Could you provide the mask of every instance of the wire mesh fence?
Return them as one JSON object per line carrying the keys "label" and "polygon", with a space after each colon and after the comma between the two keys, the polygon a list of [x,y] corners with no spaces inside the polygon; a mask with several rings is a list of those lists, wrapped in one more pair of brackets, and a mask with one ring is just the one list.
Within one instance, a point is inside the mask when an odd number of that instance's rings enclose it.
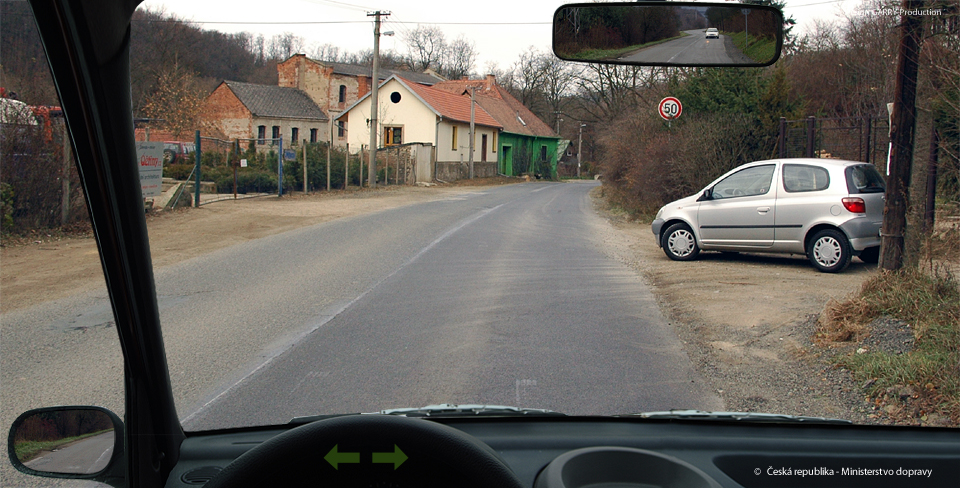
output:
{"label": "wire mesh fence", "polygon": [[783,158],[808,157],[813,158],[832,158],[866,162],[876,164],[884,163],[888,154],[889,136],[889,121],[882,117],[850,117],[826,118],[808,117],[807,119],[793,120],[780,119],[778,157]]}

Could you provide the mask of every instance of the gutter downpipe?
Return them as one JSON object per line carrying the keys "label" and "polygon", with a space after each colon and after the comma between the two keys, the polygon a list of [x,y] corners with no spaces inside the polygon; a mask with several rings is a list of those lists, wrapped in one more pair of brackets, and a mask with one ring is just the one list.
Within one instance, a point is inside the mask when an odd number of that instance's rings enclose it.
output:
{"label": "gutter downpipe", "polygon": [[439,126],[443,120],[443,116],[439,114],[435,127],[435,133],[434,156],[434,180],[439,181],[443,180],[439,180],[437,170],[438,172],[439,146]]}

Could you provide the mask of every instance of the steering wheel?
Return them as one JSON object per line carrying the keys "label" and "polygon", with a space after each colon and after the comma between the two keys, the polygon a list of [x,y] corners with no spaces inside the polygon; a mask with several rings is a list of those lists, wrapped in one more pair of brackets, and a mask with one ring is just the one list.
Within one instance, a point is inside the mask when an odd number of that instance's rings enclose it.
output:
{"label": "steering wheel", "polygon": [[736,196],[741,196],[745,195],[745,192],[743,190],[739,189],[735,189],[734,191],[733,189],[733,195]]}
{"label": "steering wheel", "polygon": [[[271,438],[239,456],[206,484],[205,488],[250,488],[267,486],[320,485],[345,486],[355,484],[383,483],[390,486],[460,486],[522,488],[522,484],[494,450],[476,438],[454,428],[425,419],[378,415],[350,415],[321,420],[297,427]],[[388,452],[395,449],[403,454],[401,458],[392,457]],[[340,459],[339,465],[335,467],[333,461]],[[380,453],[380,461],[373,453]]]}

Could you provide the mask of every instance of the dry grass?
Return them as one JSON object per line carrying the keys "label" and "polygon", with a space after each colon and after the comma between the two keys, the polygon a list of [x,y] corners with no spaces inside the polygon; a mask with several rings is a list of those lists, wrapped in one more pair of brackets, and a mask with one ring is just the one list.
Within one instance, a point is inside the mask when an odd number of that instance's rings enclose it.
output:
{"label": "dry grass", "polygon": [[921,423],[930,412],[949,418],[953,425],[960,421],[960,285],[945,265],[931,265],[930,269],[906,269],[895,272],[882,271],[876,276],[865,281],[857,294],[844,300],[834,300],[828,303],[818,322],[815,340],[820,346],[832,346],[860,342],[869,332],[866,327],[877,317],[884,316],[896,318],[909,324],[914,332],[915,349],[903,354],[858,351],[840,357],[837,363],[850,369],[856,378],[869,384],[867,394],[875,399],[880,410],[897,423]]}

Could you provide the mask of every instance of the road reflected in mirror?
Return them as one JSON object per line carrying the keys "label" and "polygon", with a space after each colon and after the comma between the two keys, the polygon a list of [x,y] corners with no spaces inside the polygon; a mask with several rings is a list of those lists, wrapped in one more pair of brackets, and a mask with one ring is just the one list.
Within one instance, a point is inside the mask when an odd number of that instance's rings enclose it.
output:
{"label": "road reflected in mirror", "polygon": [[115,425],[110,416],[102,411],[91,409],[65,409],[40,411],[20,418],[11,429],[10,447],[16,457],[25,467],[38,472],[48,473],[85,475],[98,473],[106,468],[111,460],[116,442]]}
{"label": "road reflected in mirror", "polygon": [[678,66],[766,66],[778,60],[782,43],[782,14],[775,8],[758,6],[691,3],[674,3],[668,4],[581,4],[562,7],[555,12],[553,47],[556,55],[564,60],[639,65]]}

